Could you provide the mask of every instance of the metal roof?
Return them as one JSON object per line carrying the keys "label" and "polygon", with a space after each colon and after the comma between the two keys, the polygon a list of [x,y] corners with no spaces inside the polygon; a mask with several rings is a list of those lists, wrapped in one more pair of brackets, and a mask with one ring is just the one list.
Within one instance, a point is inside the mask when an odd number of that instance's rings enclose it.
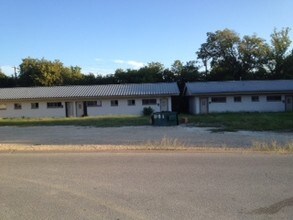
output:
{"label": "metal roof", "polygon": [[195,82],[186,83],[186,95],[194,95],[217,94],[225,94],[238,93],[245,94],[250,93],[248,94],[255,93],[293,93],[293,80],[260,80],[258,81],[229,81]]}
{"label": "metal roof", "polygon": [[65,86],[43,87],[26,87],[4,88],[0,89],[0,100],[15,100],[30,99],[34,99],[75,98],[84,98],[105,97],[146,96],[162,95],[163,96],[175,96],[179,95],[179,89],[176,83],[147,83],[145,84],[121,84],[99,85],[73,86]]}

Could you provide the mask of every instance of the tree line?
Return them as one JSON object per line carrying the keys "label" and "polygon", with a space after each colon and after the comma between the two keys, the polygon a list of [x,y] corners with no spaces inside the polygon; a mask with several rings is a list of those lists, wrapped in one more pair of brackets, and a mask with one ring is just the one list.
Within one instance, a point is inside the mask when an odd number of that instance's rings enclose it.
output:
{"label": "tree line", "polygon": [[7,76],[0,69],[0,87],[35,86],[85,85],[100,84],[136,83],[177,82],[182,86],[185,82],[204,81],[245,80],[287,79],[293,79],[293,50],[290,51],[291,41],[289,37],[290,28],[284,28],[280,31],[274,30],[269,43],[255,34],[250,36],[246,35],[241,38],[235,31],[228,29],[220,30],[213,32],[208,32],[206,40],[195,53],[197,59],[192,61],[184,62],[177,60],[172,64],[170,68],[165,68],[164,65],[158,62],[152,62],[139,69],[118,69],[112,74],[105,75],[89,73],[90,74],[83,74],[80,67],[76,66],[65,67],[59,60],[50,61],[45,59],[24,58],[19,66],[17,75],[11,76]]}

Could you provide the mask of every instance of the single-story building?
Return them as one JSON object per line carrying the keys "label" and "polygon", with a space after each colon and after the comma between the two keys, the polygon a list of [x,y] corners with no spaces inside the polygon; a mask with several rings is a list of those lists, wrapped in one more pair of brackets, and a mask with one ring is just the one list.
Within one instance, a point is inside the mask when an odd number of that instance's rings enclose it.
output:
{"label": "single-story building", "polygon": [[261,80],[259,81],[239,81],[195,82],[186,83],[185,89],[184,91],[185,95],[189,97],[189,112],[193,114],[202,114],[222,112],[274,112],[293,111],[293,80]]}
{"label": "single-story building", "polygon": [[177,83],[148,83],[144,84],[122,84],[100,85],[74,86],[35,87],[27,87],[5,88],[0,89],[0,118],[28,117],[30,118],[53,117],[76,117],[87,116],[110,115],[141,115],[144,107],[151,107],[155,111],[172,111],[172,96],[179,96],[180,92]]}

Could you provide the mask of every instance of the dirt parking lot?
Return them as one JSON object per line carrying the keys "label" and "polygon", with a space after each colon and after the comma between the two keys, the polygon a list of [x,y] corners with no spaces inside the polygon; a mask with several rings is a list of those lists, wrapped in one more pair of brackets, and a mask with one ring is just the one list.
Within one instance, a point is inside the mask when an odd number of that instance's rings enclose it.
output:
{"label": "dirt parking lot", "polygon": [[9,126],[5,127],[0,127],[0,146],[27,145],[27,146],[44,145],[128,145],[137,145],[149,142],[161,141],[164,138],[172,140],[176,140],[180,143],[184,143],[185,146],[192,147],[233,147],[237,148],[242,147],[246,148],[251,146],[256,142],[267,143],[271,143],[275,141],[279,144],[293,143],[293,137],[292,133],[260,132],[243,131],[233,132],[211,132],[209,128],[190,127],[186,126],[164,127],[141,126],[139,127],[121,127],[103,128],[89,127],[67,126],[51,126],[29,127],[18,127]]}

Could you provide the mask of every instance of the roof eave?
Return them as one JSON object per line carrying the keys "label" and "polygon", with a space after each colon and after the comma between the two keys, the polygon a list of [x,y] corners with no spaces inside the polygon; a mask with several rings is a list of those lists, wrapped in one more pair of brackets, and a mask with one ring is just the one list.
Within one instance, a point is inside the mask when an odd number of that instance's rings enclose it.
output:
{"label": "roof eave", "polygon": [[241,94],[245,95],[260,94],[293,94],[293,90],[287,90],[289,91],[283,90],[285,91],[248,91],[250,92],[244,91],[226,92],[213,92],[199,93],[195,93],[187,92],[186,95],[189,96],[209,95],[230,95]]}

